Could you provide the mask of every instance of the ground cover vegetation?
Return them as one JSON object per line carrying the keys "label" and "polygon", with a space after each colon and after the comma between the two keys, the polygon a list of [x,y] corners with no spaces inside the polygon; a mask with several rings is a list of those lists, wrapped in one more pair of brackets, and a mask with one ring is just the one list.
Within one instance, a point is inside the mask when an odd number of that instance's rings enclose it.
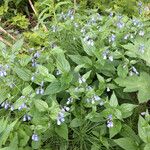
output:
{"label": "ground cover vegetation", "polygon": [[150,5],[148,0],[143,1],[129,0],[65,0],[0,0],[0,150],[31,150],[35,149],[42,150],[142,150],[150,150],[150,114],[149,116],[150,98]]}

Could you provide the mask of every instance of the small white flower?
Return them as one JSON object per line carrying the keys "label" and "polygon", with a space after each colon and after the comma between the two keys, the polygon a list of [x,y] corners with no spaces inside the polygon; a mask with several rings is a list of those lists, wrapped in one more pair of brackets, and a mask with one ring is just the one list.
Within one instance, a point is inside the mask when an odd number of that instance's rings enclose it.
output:
{"label": "small white flower", "polygon": [[14,107],[15,106],[11,105],[10,110],[13,111],[14,111]]}
{"label": "small white flower", "polygon": [[82,78],[84,77],[79,77],[78,83],[79,82],[81,84],[86,82],[86,79]]}
{"label": "small white flower", "polygon": [[124,27],[124,23],[119,21],[117,24],[117,27],[121,29],[122,28]]}
{"label": "small white flower", "polygon": [[145,32],[141,30],[140,29],[139,34],[140,36],[144,36]]}
{"label": "small white flower", "polygon": [[71,97],[69,97],[66,104],[68,105],[73,102],[73,98]]}
{"label": "small white flower", "polygon": [[60,70],[58,69],[57,68],[56,73],[57,76],[62,74]]}
{"label": "small white flower", "polygon": [[109,35],[109,43],[114,42],[116,38],[117,37],[113,34],[112,33],[110,37]]}
{"label": "small white flower", "polygon": [[112,61],[113,61],[113,56],[109,56],[109,60]]}
{"label": "small white flower", "polygon": [[144,116],[146,115],[146,112],[141,112],[141,115]]}
{"label": "small white flower", "polygon": [[129,38],[129,34],[126,34],[124,37],[125,41],[126,40]]}
{"label": "small white flower", "polygon": [[101,106],[105,105],[104,104],[103,100],[102,102],[101,100],[99,104],[101,105],[99,106]]}
{"label": "small white flower", "polygon": [[94,97],[93,97],[95,101],[98,101],[102,99],[97,95],[94,95]]}
{"label": "small white flower", "polygon": [[110,88],[108,86],[106,90],[108,92],[110,92]]}
{"label": "small white flower", "polygon": [[64,109],[67,111],[71,110],[70,109],[69,107],[65,106],[64,105]]}
{"label": "small white flower", "polygon": [[144,53],[145,49],[145,45],[144,44],[140,44],[139,48],[139,52]]}

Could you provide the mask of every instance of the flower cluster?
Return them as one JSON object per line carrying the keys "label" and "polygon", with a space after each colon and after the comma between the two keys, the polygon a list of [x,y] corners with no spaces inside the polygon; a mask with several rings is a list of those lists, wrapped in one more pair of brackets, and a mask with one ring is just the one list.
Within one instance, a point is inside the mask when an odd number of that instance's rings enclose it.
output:
{"label": "flower cluster", "polygon": [[24,122],[29,121],[31,120],[31,116],[30,116],[27,114],[26,113],[23,117],[23,120]]}
{"label": "flower cluster", "polygon": [[11,112],[12,110],[13,112],[14,108],[13,106],[10,102],[6,101],[2,103],[1,106],[2,107],[6,110],[8,110],[10,107]]}
{"label": "flower cluster", "polygon": [[113,122],[112,115],[110,114],[107,119],[107,126],[108,128],[112,128],[114,126]]}
{"label": "flower cluster", "polygon": [[40,53],[37,51],[33,56],[32,61],[31,59],[32,63],[32,67],[36,67],[37,65],[37,64],[36,60],[40,57]]}
{"label": "flower cluster", "polygon": [[108,41],[110,42],[108,43],[113,43],[115,41],[116,37],[114,34],[111,34],[109,37]]}
{"label": "flower cluster", "polygon": [[64,106],[58,114],[57,119],[57,125],[61,125],[65,120],[65,112],[67,112],[71,109],[69,107],[65,106]]}
{"label": "flower cluster", "polygon": [[73,102],[73,98],[71,97],[70,96],[67,100],[66,104],[68,105],[72,103]]}
{"label": "flower cluster", "polygon": [[39,88],[36,89],[36,94],[39,95],[39,94],[42,95],[44,94],[44,88],[43,90],[44,82],[42,81]]}
{"label": "flower cluster", "polygon": [[109,59],[111,61],[113,61],[113,57],[114,56],[110,55],[110,53],[109,49],[107,49],[103,52],[102,57],[103,55],[103,59],[106,59],[104,60]]}
{"label": "flower cluster", "polygon": [[101,99],[98,95],[94,94],[91,98],[87,98],[86,100],[89,104],[90,103],[94,104],[99,101],[100,103],[101,101]]}
{"label": "flower cluster", "polygon": [[0,76],[2,77],[6,77],[7,73],[6,70],[10,67],[7,65],[4,66],[0,64]]}
{"label": "flower cluster", "polygon": [[139,73],[135,67],[133,66],[132,65],[131,70],[129,73],[130,76],[135,75],[133,74],[139,75]]}
{"label": "flower cluster", "polygon": [[83,79],[85,78],[80,76],[78,80],[79,84],[85,83],[86,81],[86,79]]}

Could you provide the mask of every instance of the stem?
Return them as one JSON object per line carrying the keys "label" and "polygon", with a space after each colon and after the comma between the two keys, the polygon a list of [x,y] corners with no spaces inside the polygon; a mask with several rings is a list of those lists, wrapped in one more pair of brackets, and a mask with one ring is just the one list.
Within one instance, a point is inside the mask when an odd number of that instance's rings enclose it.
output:
{"label": "stem", "polygon": [[[34,6],[31,0],[29,0],[29,3],[32,9],[36,16],[38,16],[38,14],[34,7]],[[46,32],[48,31],[47,27],[43,24],[42,25],[43,27]]]}
{"label": "stem", "polygon": [[14,40],[16,40],[16,38],[14,37],[1,27],[0,28],[0,32],[2,32],[6,34],[11,38]]}
{"label": "stem", "polygon": [[29,0],[29,3],[36,16],[37,16],[37,13],[35,9],[31,0]]}
{"label": "stem", "polygon": [[76,0],[74,0],[74,15],[76,11]]}
{"label": "stem", "polygon": [[12,44],[5,40],[0,36],[0,41],[1,41],[7,45],[11,47],[12,45]]}

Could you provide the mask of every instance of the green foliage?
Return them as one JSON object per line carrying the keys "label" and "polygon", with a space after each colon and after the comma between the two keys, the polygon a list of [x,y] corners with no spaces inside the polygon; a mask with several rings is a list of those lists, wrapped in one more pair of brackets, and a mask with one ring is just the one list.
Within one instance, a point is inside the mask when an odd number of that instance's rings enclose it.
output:
{"label": "green foliage", "polygon": [[[150,96],[149,92],[150,86],[150,61],[149,63],[150,49],[150,20],[145,14],[144,3],[141,4],[134,0],[127,1],[123,0],[111,1],[100,1],[96,0],[92,1],[70,1],[38,0],[32,5],[27,2],[29,1],[12,0],[2,3],[0,14],[2,17],[2,26],[7,27],[8,22],[12,24],[14,30],[19,29],[18,33],[2,31],[9,36],[3,39],[3,33],[0,37],[0,123],[0,149],[31,150],[29,149],[55,150],[59,149],[66,150],[119,150],[123,149],[128,150],[148,150],[150,146],[150,127],[149,102]],[[14,40],[11,45],[6,41],[11,38]],[[11,19],[6,22],[6,16]],[[23,4],[25,8],[21,10]],[[14,38],[10,37],[11,33]],[[4,8],[11,8],[8,10]]]}
{"label": "green foliage", "polygon": [[12,18],[11,21],[12,25],[14,25],[20,27],[21,29],[25,29],[28,28],[29,22],[29,21],[26,17],[26,16],[19,14],[18,14]]}

